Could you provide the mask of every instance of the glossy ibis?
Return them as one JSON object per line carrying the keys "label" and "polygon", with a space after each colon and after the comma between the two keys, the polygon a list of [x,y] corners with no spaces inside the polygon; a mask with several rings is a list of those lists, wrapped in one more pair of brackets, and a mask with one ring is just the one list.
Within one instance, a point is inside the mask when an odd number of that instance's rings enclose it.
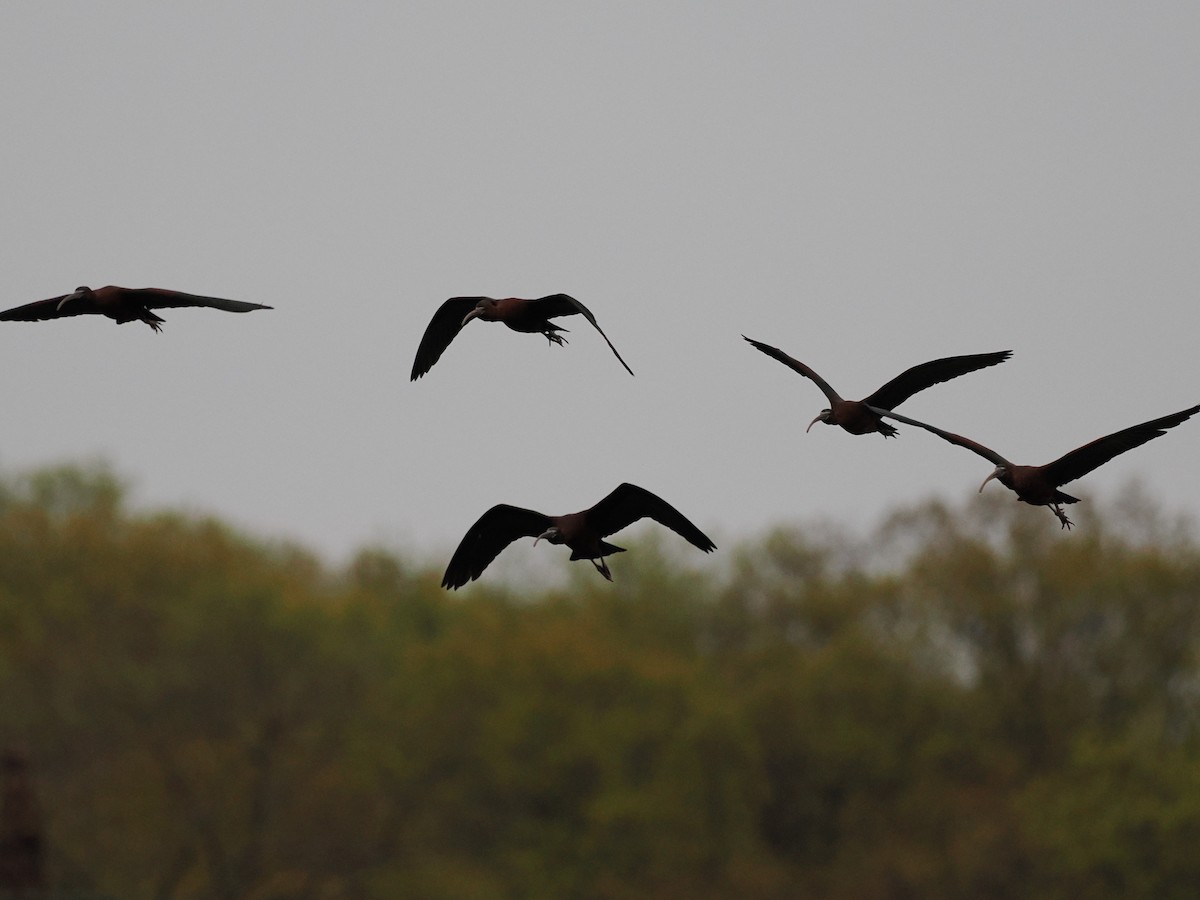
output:
{"label": "glossy ibis", "polygon": [[631,370],[598,324],[593,314],[579,301],[565,294],[554,294],[536,299],[472,297],[452,297],[441,305],[429,323],[418,347],[411,375],[414,381],[428,372],[465,325],[473,319],[502,322],[514,331],[541,334],[552,344],[564,345],[566,341],[560,333],[568,330],[548,321],[553,318],[581,314],[602,336],[616,357],[632,376]]}
{"label": "glossy ibis", "polygon": [[881,433],[885,438],[895,436],[898,432],[895,428],[881,419],[876,409],[890,410],[914,394],[934,385],[976,370],[1001,363],[1011,356],[1011,351],[1004,351],[943,358],[920,364],[907,370],[861,401],[842,399],[832,387],[811,368],[776,348],[746,337],[743,338],[757,349],[813,381],[829,399],[830,407],[824,410],[806,427],[806,432],[818,421],[839,426],[851,434]]}
{"label": "glossy ibis", "polygon": [[154,288],[133,289],[110,285],[94,290],[82,285],[70,294],[30,303],[0,312],[0,321],[26,321],[45,320],[85,314],[102,314],[121,324],[132,321],[142,321],[158,332],[164,320],[153,313],[151,309],[186,307],[207,307],[239,313],[272,307],[254,303],[191,294],[170,290]]}
{"label": "glossy ibis", "polygon": [[966,448],[995,464],[995,469],[980,485],[979,492],[993,478],[1016,493],[1019,500],[1028,504],[1049,506],[1061,523],[1061,527],[1069,529],[1073,524],[1060,507],[1080,500],[1059,490],[1059,486],[1075,480],[1122,454],[1166,433],[1170,429],[1189,419],[1200,410],[1199,405],[1176,413],[1133,426],[1095,440],[1064,455],[1053,462],[1040,466],[1017,465],[977,442],[891,411],[876,409],[877,413],[926,430],[953,444]]}
{"label": "glossy ibis", "polygon": [[495,506],[483,514],[465,535],[452,557],[442,581],[442,587],[455,589],[478,577],[506,546],[521,537],[535,537],[535,543],[542,538],[553,544],[564,544],[572,550],[571,560],[588,559],[605,579],[612,581],[612,576],[604,557],[625,550],[602,539],[647,516],[672,530],[703,551],[712,552],[716,545],[691,522],[667,502],[650,492],[633,484],[623,483],[591,508],[572,514],[553,516],[505,504]]}

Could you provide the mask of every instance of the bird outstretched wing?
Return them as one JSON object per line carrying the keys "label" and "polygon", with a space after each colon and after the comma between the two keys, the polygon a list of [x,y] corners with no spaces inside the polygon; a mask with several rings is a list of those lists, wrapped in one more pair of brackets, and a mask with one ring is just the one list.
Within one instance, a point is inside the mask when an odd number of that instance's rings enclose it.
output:
{"label": "bird outstretched wing", "polygon": [[999,364],[1012,356],[1011,350],[988,353],[947,357],[920,364],[905,371],[881,387],[862,401],[871,406],[890,410],[916,393],[934,385],[983,368]]}
{"label": "bird outstretched wing", "polygon": [[445,588],[456,589],[479,577],[489,564],[512,542],[522,537],[535,537],[546,531],[552,524],[550,518],[542,513],[505,504],[500,504],[489,509],[469,529],[451,558],[441,584]]}
{"label": "bird outstretched wing", "polygon": [[601,537],[606,537],[643,518],[647,517],[670,529],[698,548],[706,552],[716,549],[715,544],[686,517],[663,499],[643,488],[629,483],[623,483],[585,513],[587,522]]}
{"label": "bird outstretched wing", "polygon": [[1054,485],[1063,485],[1077,479],[1121,454],[1163,435],[1170,429],[1182,423],[1200,411],[1200,405],[1134,426],[1097,439],[1064,455],[1042,468]]}
{"label": "bird outstretched wing", "polygon": [[46,320],[96,312],[94,304],[82,300],[70,303],[59,310],[59,305],[63,299],[70,295],[61,295],[56,297],[29,303],[0,312],[0,321],[33,321]]}
{"label": "bird outstretched wing", "polygon": [[742,335],[744,339],[761,352],[777,360],[803,376],[813,381],[826,396],[831,405],[839,403],[843,400],[832,387],[832,386],[807,365],[776,348]]}
{"label": "bird outstretched wing", "polygon": [[126,298],[143,306],[148,309],[194,307],[207,307],[225,311],[242,313],[262,309],[273,309],[269,306],[250,302],[205,296],[158,288],[144,288],[140,289],[123,289],[122,293]]}
{"label": "bird outstretched wing", "polygon": [[438,360],[462,328],[463,320],[470,311],[476,307],[481,297],[454,297],[445,301],[434,314],[426,328],[417,350],[410,379],[414,381],[428,372]]}
{"label": "bird outstretched wing", "polygon": [[952,433],[887,409],[868,406],[872,411],[881,416],[890,418],[925,430],[940,437],[948,442],[965,448],[988,460],[996,465],[1013,466],[1011,462],[989,448],[975,441],[957,434]]}
{"label": "bird outstretched wing", "polygon": [[634,374],[605,333],[598,324],[593,314],[581,302],[566,294],[553,294],[528,302],[536,307],[547,318],[577,314],[582,314],[596,330],[600,333],[616,357],[630,374]]}

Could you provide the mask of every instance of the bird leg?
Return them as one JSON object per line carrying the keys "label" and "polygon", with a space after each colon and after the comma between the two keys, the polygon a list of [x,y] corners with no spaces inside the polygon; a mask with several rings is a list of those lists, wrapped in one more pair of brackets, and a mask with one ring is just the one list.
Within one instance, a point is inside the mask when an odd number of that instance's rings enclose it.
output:
{"label": "bird leg", "polygon": [[1061,528],[1069,530],[1073,524],[1061,508],[1060,504],[1051,504],[1051,508],[1054,513],[1061,523]]}
{"label": "bird leg", "polygon": [[550,344],[556,344],[561,346],[566,345],[567,341],[559,332],[565,332],[569,330],[559,327],[552,330],[549,328],[542,332]]}
{"label": "bird leg", "polygon": [[[152,312],[148,309],[142,308],[137,313],[136,318],[148,325],[157,333],[162,331],[162,324],[164,320]],[[132,320],[128,318],[126,321]],[[118,320],[119,323],[123,320]]]}
{"label": "bird leg", "polygon": [[607,580],[611,582],[613,580],[611,573],[604,557],[600,557],[599,563],[595,558],[590,560],[598,572]]}

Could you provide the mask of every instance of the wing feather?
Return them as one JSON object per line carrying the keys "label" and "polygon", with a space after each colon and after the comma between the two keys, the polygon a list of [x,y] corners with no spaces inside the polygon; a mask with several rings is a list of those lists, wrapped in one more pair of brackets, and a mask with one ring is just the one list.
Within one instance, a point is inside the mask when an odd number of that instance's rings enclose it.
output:
{"label": "wing feather", "polygon": [[1011,350],[989,353],[965,355],[943,358],[920,364],[905,371],[881,387],[863,401],[871,406],[890,410],[916,393],[936,384],[944,382],[979,369],[999,364],[1012,356]]}
{"label": "wing feather", "polygon": [[623,483],[593,507],[586,512],[587,522],[602,537],[606,537],[643,518],[647,517],[670,529],[701,550],[709,552],[717,548],[713,542],[680,512],[664,500],[645,489],[629,483]]}
{"label": "wing feather", "polygon": [[890,418],[925,430],[951,443],[965,448],[990,461],[996,465],[1013,466],[1013,464],[996,452],[977,442],[957,434],[949,432],[890,410],[868,406],[878,415]]}
{"label": "wing feather", "polygon": [[32,321],[47,320],[96,312],[94,304],[84,300],[76,300],[59,310],[58,305],[67,295],[61,295],[56,297],[29,303],[0,312],[0,321]]}
{"label": "wing feather", "polygon": [[742,335],[744,339],[757,349],[787,366],[803,376],[813,381],[826,396],[832,406],[843,401],[837,393],[826,381],[813,370],[805,364],[776,348]]}
{"label": "wing feather", "polygon": [[591,325],[599,332],[623,367],[632,375],[634,374],[600,326],[591,311],[579,301],[567,294],[555,294],[528,301],[537,308],[539,312],[547,318],[577,314],[582,314]]}
{"label": "wing feather", "polygon": [[1097,439],[1068,453],[1042,468],[1054,485],[1063,485],[1077,479],[1121,454],[1163,435],[1170,429],[1182,423],[1200,411],[1200,405],[1179,412],[1124,429],[1118,432]]}
{"label": "wing feather", "polygon": [[260,309],[273,309],[269,306],[245,301],[232,300],[157,288],[143,288],[141,289],[121,289],[124,298],[137,303],[148,309],[166,308],[205,307],[226,311],[242,313]]}
{"label": "wing feather", "polygon": [[453,554],[442,581],[442,587],[456,589],[471,581],[478,579],[487,566],[512,542],[522,537],[537,537],[551,526],[551,519],[542,513],[501,503],[485,512],[468,531]]}
{"label": "wing feather", "polygon": [[445,301],[434,314],[426,328],[417,350],[410,379],[414,381],[427,373],[440,358],[443,353],[461,330],[464,318],[477,304],[481,297],[454,297]]}

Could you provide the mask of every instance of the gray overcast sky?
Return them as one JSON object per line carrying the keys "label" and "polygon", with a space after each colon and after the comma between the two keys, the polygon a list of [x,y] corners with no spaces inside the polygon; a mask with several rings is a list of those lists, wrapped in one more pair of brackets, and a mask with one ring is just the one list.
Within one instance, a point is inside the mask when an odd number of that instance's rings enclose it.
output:
{"label": "gray overcast sky", "polygon": [[[920,393],[900,409],[975,438],[1019,462],[1044,463],[1093,438],[1200,402],[1196,348],[1200,263],[1200,5],[1063,3],[45,3],[0,5],[0,272],[0,308],[65,293],[80,284],[164,287],[271,304],[276,310],[236,316],[208,310],[167,310],[164,333],[94,317],[0,327],[5,383],[0,463],[8,470],[102,456],[133,482],[135,503],[211,510],[261,535],[296,538],[336,560],[369,541],[435,554],[449,551],[478,515],[498,501],[563,513],[587,506],[625,479],[662,494],[722,543],[784,521],[826,519],[868,526],[886,509],[930,496],[965,500],[991,468],[984,460],[907,427],[896,442],[805,424],[827,404],[815,386],[744,344],[743,332],[807,361],[847,397],[862,397],[910,365],[941,356],[1012,348],[1011,362]],[[426,379],[408,382],[415,347],[432,312],[449,295],[537,296],[563,290],[587,304],[638,376],[629,378],[597,335],[576,318],[566,349],[490,324],[470,324]],[[1109,496],[1134,477],[1176,512],[1200,512],[1196,421],[1073,484],[1083,499]]]}

